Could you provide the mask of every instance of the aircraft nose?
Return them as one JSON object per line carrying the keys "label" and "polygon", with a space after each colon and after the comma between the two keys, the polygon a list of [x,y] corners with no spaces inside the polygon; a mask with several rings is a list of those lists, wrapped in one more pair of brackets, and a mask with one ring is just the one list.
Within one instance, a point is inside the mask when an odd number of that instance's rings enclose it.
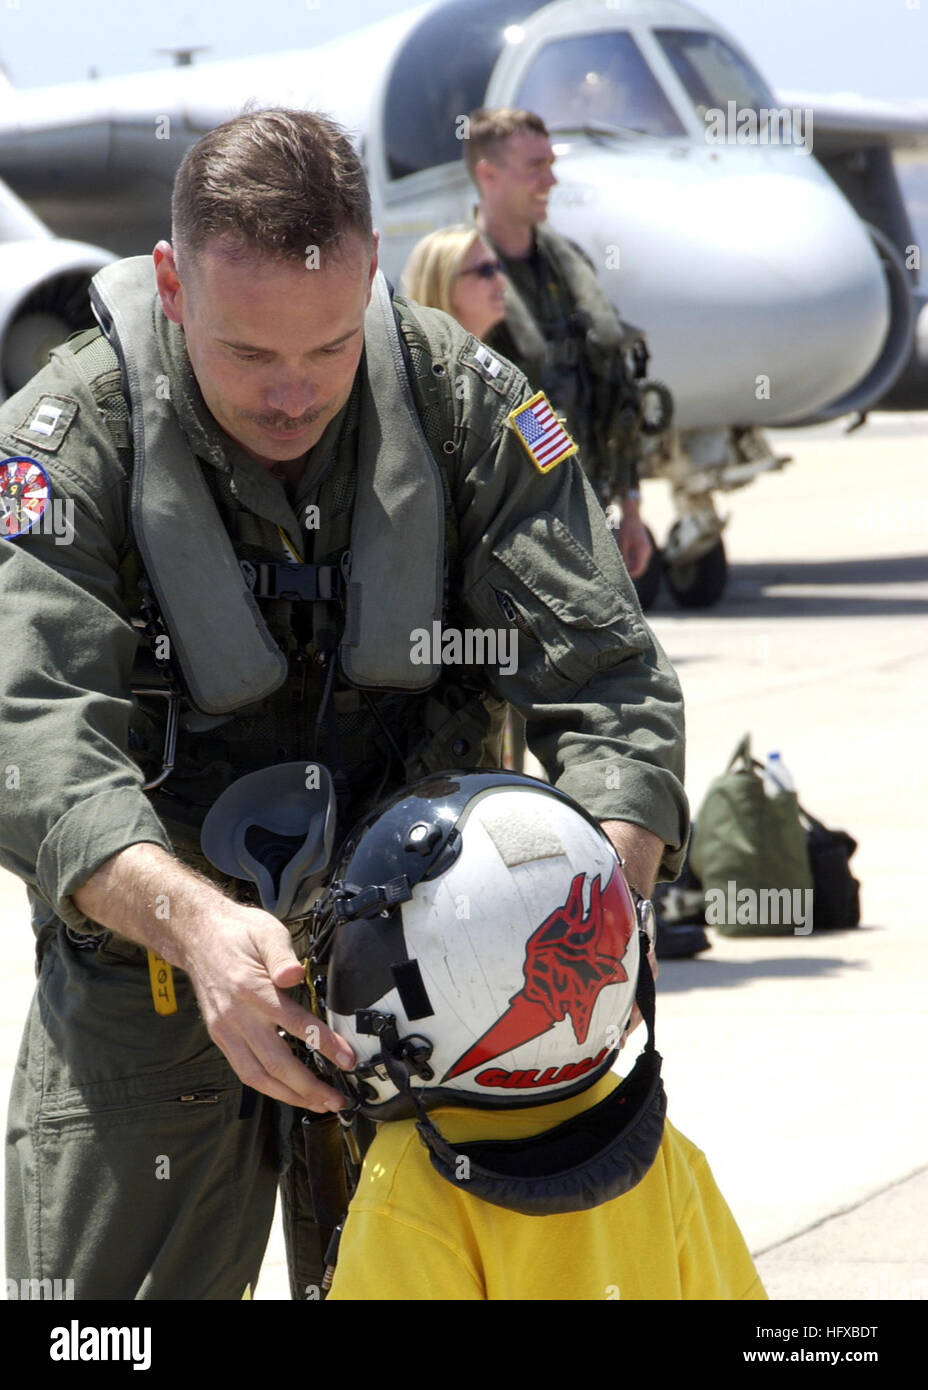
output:
{"label": "aircraft nose", "polygon": [[[878,356],[889,327],[889,297],[879,258],[861,221],[812,157],[784,149],[769,152],[750,148],[703,155],[652,169],[643,189],[632,177],[599,192],[598,233],[607,267],[609,243],[618,243],[618,271],[601,275],[622,316],[644,327],[652,355],[651,371],[669,384],[675,396],[677,425],[686,428],[728,423],[770,425],[803,415],[838,397],[861,379]],[[606,201],[612,208],[611,235],[607,235]]]}

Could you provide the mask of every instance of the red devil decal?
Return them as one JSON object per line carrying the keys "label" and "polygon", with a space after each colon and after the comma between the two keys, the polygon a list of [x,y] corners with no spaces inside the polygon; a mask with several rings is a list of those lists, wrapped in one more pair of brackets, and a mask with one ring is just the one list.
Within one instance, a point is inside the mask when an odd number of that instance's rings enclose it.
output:
{"label": "red devil decal", "polygon": [[511,1000],[507,1011],[451,1068],[442,1080],[449,1080],[539,1036],[569,1015],[578,1045],[586,1041],[595,1002],[604,987],[629,979],[622,964],[635,923],[634,909],[618,864],[603,892],[598,875],[593,877],[589,913],[583,917],[583,872],[574,877],[566,904],[556,909],[533,933],[526,946],[523,987]]}

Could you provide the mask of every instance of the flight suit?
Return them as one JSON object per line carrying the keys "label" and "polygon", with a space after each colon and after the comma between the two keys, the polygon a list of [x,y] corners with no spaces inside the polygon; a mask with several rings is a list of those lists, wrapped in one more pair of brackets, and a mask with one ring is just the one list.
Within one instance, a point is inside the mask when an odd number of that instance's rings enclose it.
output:
{"label": "flight suit", "polygon": [[506,317],[486,336],[486,341],[518,366],[533,386],[543,390],[563,417],[578,444],[584,470],[604,503],[638,485],[637,465],[641,417],[638,393],[628,371],[619,341],[624,337],[621,322],[595,278],[595,269],[578,246],[544,226],[535,229],[532,252],[528,258],[511,258],[496,249],[506,273]]}
{"label": "flight suit", "polygon": [[[525,380],[447,318],[395,298],[416,407],[447,482],[447,628],[518,629],[518,669],[450,666],[427,694],[354,690],[330,660],[339,610],[270,601],[265,616],[292,663],[290,679],[271,699],[217,724],[187,711],[175,771],[158,791],[143,793],[141,767],[160,746],[156,712],[130,694],[140,639],[131,622],[147,593],[127,522],[133,439],[112,350],[97,333],[77,334],[30,384],[0,408],[2,454],[35,457],[49,472],[56,502],[73,508],[74,536],[67,545],[42,527],[0,545],[0,863],[27,883],[37,941],[37,990],[25,1032],[10,1107],[7,1170],[7,1275],[14,1278],[73,1277],[77,1298],[240,1298],[260,1270],[281,1168],[288,1230],[296,1234],[290,1269],[294,1297],[318,1286],[319,1257],[300,1248],[311,1222],[288,1108],[244,1089],[205,1031],[189,979],[176,969],[177,1012],[156,1015],[145,951],[86,920],[69,897],[106,859],[134,842],[152,842],[219,878],[199,852],[197,826],[220,789],[251,766],[313,755],[341,770],[343,824],[404,782],[441,767],[493,765],[502,702],[512,702],[527,719],[530,744],[551,779],[601,819],[624,819],[650,829],[666,843],[661,876],[677,875],[687,837],[681,696],[674,672],[644,621],[598,504],[574,459],[542,474],[506,418],[529,394]],[[302,479],[290,492],[221,431],[205,407],[187,358],[182,331],[155,308],[155,326],[171,403],[241,559],[281,558],[281,533],[309,560],[336,560],[347,535],[338,517],[355,506],[350,465],[360,446],[352,397],[309,455]],[[319,718],[322,672],[333,672],[326,718]]]}

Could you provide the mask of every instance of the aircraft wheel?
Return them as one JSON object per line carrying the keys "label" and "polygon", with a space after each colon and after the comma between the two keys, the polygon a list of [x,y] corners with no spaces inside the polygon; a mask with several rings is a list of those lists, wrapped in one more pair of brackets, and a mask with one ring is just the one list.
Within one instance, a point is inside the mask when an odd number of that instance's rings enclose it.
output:
{"label": "aircraft wheel", "polygon": [[642,415],[641,430],[645,435],[656,435],[662,433],[668,429],[672,421],[674,406],[672,394],[662,382],[651,380],[646,380],[639,383],[639,395]]}
{"label": "aircraft wheel", "polygon": [[695,609],[714,606],[721,598],[727,583],[728,565],[723,542],[721,538],[712,549],[695,561],[680,565],[665,565],[666,584],[679,607]]}
{"label": "aircraft wheel", "polygon": [[650,528],[644,527],[653,547],[650,560],[646,569],[640,576],[632,581],[636,591],[641,608],[646,611],[653,605],[658,593],[664,568],[662,556]]}

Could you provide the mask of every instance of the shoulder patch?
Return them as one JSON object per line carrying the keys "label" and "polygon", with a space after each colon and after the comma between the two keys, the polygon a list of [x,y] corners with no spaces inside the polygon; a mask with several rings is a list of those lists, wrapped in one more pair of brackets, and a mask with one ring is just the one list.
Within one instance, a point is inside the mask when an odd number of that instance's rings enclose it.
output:
{"label": "shoulder patch", "polygon": [[37,460],[22,456],[0,459],[0,535],[7,539],[13,539],[30,531],[41,519],[51,502],[51,481],[45,469]]}
{"label": "shoulder patch", "polygon": [[461,364],[470,368],[488,385],[500,395],[505,396],[511,384],[514,368],[508,360],[498,355],[477,339],[470,337],[459,354]]}
{"label": "shoulder patch", "polygon": [[547,473],[560,463],[578,452],[578,448],[559,420],[543,391],[539,391],[510,413],[506,421],[516,432],[533,463],[540,473]]}
{"label": "shoulder patch", "polygon": [[16,430],[12,431],[12,437],[39,448],[44,452],[55,453],[59,448],[78,413],[79,407],[75,399],[54,395],[46,395],[31,403],[25,418]]}

